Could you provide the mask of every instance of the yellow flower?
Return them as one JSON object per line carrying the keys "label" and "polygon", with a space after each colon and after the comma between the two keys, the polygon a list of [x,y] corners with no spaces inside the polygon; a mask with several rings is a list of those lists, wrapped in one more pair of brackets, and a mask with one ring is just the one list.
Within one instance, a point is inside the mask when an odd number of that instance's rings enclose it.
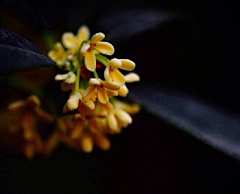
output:
{"label": "yellow flower", "polygon": [[66,58],[68,54],[69,53],[65,51],[61,43],[59,42],[58,42],[54,45],[54,49],[49,51],[48,54],[49,57],[56,62],[59,66],[63,66],[65,62]]}
{"label": "yellow flower", "polygon": [[71,94],[70,94],[69,98],[64,106],[63,111],[63,113],[65,113],[69,111],[71,111],[78,108],[79,101],[83,100],[82,99],[82,94],[80,92],[76,92]]}
{"label": "yellow flower", "polygon": [[70,50],[71,50],[72,54],[77,54],[79,48],[82,42],[89,39],[90,34],[89,30],[87,26],[81,26],[78,30],[78,32],[76,36],[72,33],[71,32],[67,32],[62,35],[62,42],[64,46],[65,47]]}
{"label": "yellow flower", "polygon": [[117,100],[114,100],[113,103],[114,107],[118,109],[121,109],[125,111],[131,115],[138,113],[140,110],[140,106],[137,104],[131,104]]}
{"label": "yellow flower", "polygon": [[[140,78],[138,74],[134,73],[128,73],[130,74],[125,75],[125,81],[126,83],[130,83],[140,81]],[[129,91],[126,85],[124,85],[126,84],[122,85],[118,91],[118,95],[124,97],[128,94]]]}
{"label": "yellow flower", "polygon": [[83,102],[90,100],[95,94],[97,94],[97,98],[100,103],[106,104],[109,100],[108,92],[109,94],[110,92],[105,89],[114,90],[118,90],[120,87],[121,86],[117,83],[102,81],[101,79],[97,78],[91,78],[89,81],[89,86],[83,94]]}
{"label": "yellow flower", "polygon": [[94,143],[95,144],[103,150],[107,150],[109,149],[111,145],[109,140],[108,139],[105,135],[109,130],[106,118],[102,117],[99,117],[95,115],[82,115],[78,113],[73,116],[74,115],[66,115],[61,118],[58,123],[58,126],[60,130],[60,140],[69,146],[70,146],[76,149],[80,149],[84,152],[88,153],[92,151],[94,147]]}
{"label": "yellow flower", "polygon": [[93,35],[88,44],[86,44],[82,47],[81,52],[84,56],[85,54],[84,61],[85,65],[88,70],[93,72],[96,68],[96,58],[94,52],[94,50],[98,51],[100,53],[108,55],[112,55],[114,52],[114,48],[111,43],[105,42],[101,42],[102,38],[103,40],[105,36],[103,33],[95,33],[97,34]]}
{"label": "yellow flower", "polygon": [[131,71],[135,68],[135,64],[134,62],[127,59],[117,59],[115,58],[110,60],[104,72],[104,76],[106,81],[111,82],[116,82],[122,85],[125,83],[125,79],[123,74],[118,70],[118,68],[129,71]]}
{"label": "yellow flower", "polygon": [[63,80],[65,83],[70,84],[75,83],[76,79],[76,75],[72,72],[69,72],[65,74],[57,74],[55,77],[55,81],[58,81]]}
{"label": "yellow flower", "polygon": [[125,111],[119,107],[115,107],[109,102],[106,104],[100,104],[101,109],[108,111],[107,120],[109,128],[110,128],[111,132],[115,133],[119,133],[120,132],[122,127],[127,127],[129,123],[130,124],[132,123],[132,119],[130,115]]}
{"label": "yellow flower", "polygon": [[36,116],[41,120],[48,123],[53,122],[53,116],[48,113],[44,111],[40,108],[40,101],[38,98],[38,97],[31,95],[33,96],[28,97],[24,102],[24,100],[11,103],[8,108],[9,112],[13,115],[17,115],[16,114],[21,116],[20,118],[21,126],[23,130],[23,135],[24,139],[30,140],[34,138],[35,130],[35,122]]}
{"label": "yellow flower", "polygon": [[130,72],[132,73],[130,73],[126,75],[125,76],[125,81],[126,83],[130,83],[140,81],[140,78],[138,74],[134,73]]}

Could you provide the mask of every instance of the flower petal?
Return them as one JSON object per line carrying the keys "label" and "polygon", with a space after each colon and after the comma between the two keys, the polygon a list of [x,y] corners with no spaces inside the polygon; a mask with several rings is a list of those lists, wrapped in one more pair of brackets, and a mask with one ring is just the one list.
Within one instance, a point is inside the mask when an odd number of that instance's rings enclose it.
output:
{"label": "flower petal", "polygon": [[118,90],[120,88],[120,84],[115,82],[101,81],[101,82],[104,86],[105,88],[113,90]]}
{"label": "flower petal", "polygon": [[68,75],[68,73],[66,74],[57,74],[54,79],[56,80],[54,81],[58,81],[67,79]]}
{"label": "flower petal", "polygon": [[106,88],[105,89],[109,97],[116,96],[118,96],[118,91],[117,90],[113,90]]}
{"label": "flower petal", "polygon": [[112,55],[114,53],[114,49],[113,45],[107,42],[97,42],[95,47],[93,48],[96,50],[100,53],[108,55]]}
{"label": "flower petal", "polygon": [[70,97],[67,102],[67,107],[70,111],[76,109],[77,109],[79,102],[79,101],[82,97],[80,93],[75,93],[74,95],[70,96]]}
{"label": "flower petal", "polygon": [[121,63],[122,61],[122,66],[120,68],[124,70],[131,71],[135,68],[136,65],[135,64],[133,61],[126,59],[120,59]]}
{"label": "flower petal", "polygon": [[64,50],[61,43],[59,42],[57,42],[54,46],[54,50],[49,51],[48,55],[51,59],[55,60],[59,58],[61,54],[62,55],[64,52]]}
{"label": "flower petal", "polygon": [[89,135],[84,135],[86,136],[82,137],[81,142],[81,147],[83,151],[88,153],[92,151],[93,149],[93,140],[91,136]]}
{"label": "flower petal", "polygon": [[126,75],[125,76],[125,82],[129,83],[134,82],[140,81],[140,76],[138,74],[134,73],[130,73]]}
{"label": "flower petal", "polygon": [[75,73],[71,72],[70,73],[69,71],[68,76],[65,80],[66,83],[70,84],[75,83],[76,79],[76,77]]}
{"label": "flower petal", "polygon": [[93,35],[90,41],[90,44],[99,42],[100,41],[105,38],[105,35],[102,33],[97,33]]}
{"label": "flower petal", "polygon": [[100,79],[95,78],[91,78],[89,81],[89,85],[100,85]]}
{"label": "flower petal", "polygon": [[82,131],[84,126],[84,122],[82,120],[78,120],[76,123],[76,124],[71,135],[71,136],[73,139],[79,137]]}
{"label": "flower petal", "polygon": [[114,107],[117,109],[121,109],[132,115],[135,114],[140,111],[140,106],[137,104],[131,104],[117,100],[115,100],[114,103]]}
{"label": "flower petal", "polygon": [[113,82],[116,82],[120,84],[121,85],[123,85],[125,82],[125,78],[121,72],[117,69],[113,69],[115,70],[109,72],[110,78]]}
{"label": "flower petal", "polygon": [[9,109],[10,113],[19,113],[23,112],[26,106],[26,102],[23,100],[19,101],[18,101],[11,103],[8,107],[8,111]]}
{"label": "flower petal", "polygon": [[120,68],[122,66],[122,62],[118,59],[116,58],[114,58],[109,61],[108,66],[110,66],[112,68]]}
{"label": "flower petal", "polygon": [[104,111],[110,112],[113,108],[113,106],[109,101],[105,104],[99,103],[100,109]]}
{"label": "flower petal", "polygon": [[100,103],[105,104],[109,101],[109,98],[105,89],[106,88],[98,88],[98,93],[97,91],[98,97],[98,99]]}
{"label": "flower petal", "polygon": [[93,72],[94,70],[95,72],[96,66],[96,61],[95,57],[94,50],[89,50],[91,51],[87,51],[85,56],[84,59],[85,65],[88,70]]}
{"label": "flower petal", "polygon": [[67,32],[63,34],[62,37],[62,42],[65,47],[69,49],[76,48],[77,44],[77,40],[74,34],[70,32]]}
{"label": "flower petal", "polygon": [[123,85],[123,87],[122,85],[118,91],[118,95],[124,97],[128,94],[129,91],[127,87],[125,86],[127,85]]}
{"label": "flower petal", "polygon": [[81,101],[85,102],[91,99],[91,98],[94,94],[96,91],[96,87],[94,85],[90,85],[85,91],[83,94],[83,100]]}
{"label": "flower petal", "polygon": [[83,105],[87,106],[90,110],[94,110],[95,109],[95,105],[93,101],[91,100],[89,100],[83,103],[85,104]]}
{"label": "flower petal", "polygon": [[119,121],[120,119],[120,121],[128,124],[132,123],[132,119],[130,115],[125,111],[120,109],[116,109],[115,108],[114,113],[116,116]]}
{"label": "flower petal", "polygon": [[111,144],[108,138],[103,135],[94,135],[94,140],[96,145],[103,150],[109,150],[111,146]]}
{"label": "flower petal", "polygon": [[87,26],[83,25],[85,26],[81,26],[78,31],[77,36],[78,41],[79,45],[80,47],[80,44],[83,42],[81,41],[88,40],[89,39],[90,33],[90,32]]}
{"label": "flower petal", "polygon": [[118,123],[116,118],[114,114],[112,113],[110,113],[107,118],[109,127],[112,131],[118,131]]}
{"label": "flower petal", "polygon": [[110,66],[107,66],[104,71],[104,77],[106,81],[111,82],[110,76],[109,71],[110,73]]}

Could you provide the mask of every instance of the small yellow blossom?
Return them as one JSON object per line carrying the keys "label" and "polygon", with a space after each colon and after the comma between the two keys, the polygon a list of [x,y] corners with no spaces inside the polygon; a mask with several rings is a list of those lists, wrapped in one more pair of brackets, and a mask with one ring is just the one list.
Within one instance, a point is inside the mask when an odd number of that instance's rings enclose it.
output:
{"label": "small yellow blossom", "polygon": [[[140,78],[138,74],[134,73],[133,74],[132,72],[124,76],[125,77],[125,81],[126,83],[130,83],[140,81]],[[122,85],[118,91],[118,95],[124,97],[126,97],[129,91],[126,85],[124,85],[126,84]]]}
{"label": "small yellow blossom", "polygon": [[94,50],[98,51],[100,53],[107,55],[112,55],[114,52],[114,48],[111,43],[105,42],[100,41],[106,36],[102,33],[95,33],[97,34],[93,35],[89,42],[82,47],[81,52],[82,53],[85,55],[84,60],[86,68],[90,71],[95,71],[96,67],[96,59],[95,55]]}
{"label": "small yellow blossom", "polygon": [[118,68],[129,71],[131,71],[135,68],[135,64],[134,62],[127,59],[117,59],[115,58],[110,60],[104,72],[104,76],[106,81],[111,82],[116,82],[122,85],[125,83],[125,79],[123,74],[118,70]]}
{"label": "small yellow blossom", "polygon": [[95,115],[82,115],[78,113],[73,116],[68,115],[64,116],[59,120],[58,125],[61,132],[60,135],[60,140],[70,146],[76,149],[80,149],[84,152],[88,153],[92,151],[94,147],[94,143],[95,144],[100,148],[103,150],[107,150],[109,149],[111,145],[109,140],[108,139],[105,135],[109,130],[106,118],[99,116],[99,117]]}
{"label": "small yellow blossom", "polygon": [[[97,94],[97,98],[100,103],[106,104],[109,100],[108,92],[109,93],[110,93],[109,90],[118,90],[120,87],[121,86],[117,83],[102,81],[101,79],[97,78],[91,78],[89,81],[89,86],[83,94],[83,102],[87,101],[92,98],[93,95]],[[108,91],[105,89],[109,89]]]}
{"label": "small yellow blossom", "polygon": [[58,64],[59,66],[63,66],[65,62],[65,60],[68,54],[69,53],[65,51],[61,43],[59,42],[57,42],[54,46],[54,50],[50,50],[48,53],[48,56]]}
{"label": "small yellow blossom", "polygon": [[70,84],[75,83],[76,79],[76,76],[73,72],[69,71],[68,73],[64,74],[57,74],[55,77],[55,81],[58,81],[63,80],[65,83]]}
{"label": "small yellow blossom", "polygon": [[130,83],[140,81],[140,76],[137,74],[132,72],[130,73],[125,75],[125,81],[126,83]]}
{"label": "small yellow blossom", "polygon": [[89,30],[87,26],[81,26],[78,30],[78,32],[76,36],[72,33],[71,32],[67,32],[62,35],[62,42],[64,46],[65,47],[70,50],[71,50],[71,53],[75,54],[77,53],[80,46],[82,42],[88,40],[90,35],[90,34]]}
{"label": "small yellow blossom", "polygon": [[36,116],[40,119],[45,122],[53,122],[53,116],[48,113],[44,111],[40,108],[40,100],[35,96],[33,95],[29,97],[24,101],[17,101],[10,104],[8,108],[9,112],[13,115],[17,114],[21,116],[20,117],[21,126],[23,130],[23,136],[24,138],[29,140],[33,138],[34,136],[35,126],[35,118]]}
{"label": "small yellow blossom", "polygon": [[82,99],[82,94],[80,92],[76,92],[72,94],[70,94],[69,98],[64,106],[63,111],[63,113],[70,111],[71,111],[78,108],[79,101],[83,100]]}
{"label": "small yellow blossom", "polygon": [[127,127],[129,123],[130,124],[132,123],[132,119],[130,115],[125,111],[122,109],[118,107],[114,107],[109,101],[106,105],[100,103],[101,110],[102,109],[108,111],[107,119],[109,128],[110,128],[111,132],[115,133],[119,133],[120,132],[122,127]]}
{"label": "small yellow blossom", "polygon": [[115,108],[124,110],[125,111],[131,115],[133,115],[139,112],[140,111],[140,107],[139,105],[134,103],[135,104],[131,104],[117,100],[114,100],[113,104]]}
{"label": "small yellow blossom", "polygon": [[18,101],[11,103],[8,108],[10,113],[12,116],[17,115],[19,115],[19,122],[22,123],[18,126],[22,129],[23,138],[24,140],[23,151],[27,158],[31,159],[34,155],[36,152],[41,153],[43,152],[44,143],[41,138],[38,132],[36,124],[36,120],[37,118],[43,122],[52,123],[53,119],[52,115],[51,115],[40,108],[40,101],[37,96],[31,95],[33,96],[29,96],[26,100]]}

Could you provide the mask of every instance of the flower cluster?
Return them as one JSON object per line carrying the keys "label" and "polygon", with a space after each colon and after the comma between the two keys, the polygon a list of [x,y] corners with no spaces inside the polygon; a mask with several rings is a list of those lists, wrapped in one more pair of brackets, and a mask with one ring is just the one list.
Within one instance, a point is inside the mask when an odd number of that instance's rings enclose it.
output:
{"label": "flower cluster", "polygon": [[[139,111],[139,106],[136,104],[131,104],[118,100],[117,96],[126,97],[129,91],[125,84],[141,80],[137,74],[132,72],[125,75],[119,70],[131,71],[135,68],[135,64],[132,60],[115,58],[109,59],[104,55],[112,56],[114,52],[114,48],[112,44],[102,41],[105,36],[103,33],[96,33],[90,39],[90,34],[89,30],[85,25],[78,29],[77,35],[67,32],[62,35],[61,42],[56,43],[53,50],[49,51],[48,56],[54,60],[62,73],[55,76],[55,81],[61,81],[61,90],[64,92],[69,92],[69,96],[63,108],[63,114],[60,118],[46,120],[49,122],[55,122],[57,134],[49,141],[54,143],[45,143],[51,147],[60,141],[74,148],[90,153],[95,145],[104,150],[110,149],[110,142],[107,135],[121,132],[121,129],[132,123],[132,115]],[[25,140],[32,140],[38,135],[34,135],[35,130],[32,123],[33,117],[39,117],[40,108],[39,107],[40,103],[32,103],[33,100],[28,99],[22,102],[25,106],[24,113],[20,112],[23,116],[21,121]],[[20,110],[16,103],[9,106],[9,110],[13,112],[14,108]],[[30,99],[34,99],[38,101],[36,97],[30,97]],[[42,114],[41,118],[45,116],[49,113]],[[37,151],[41,150],[43,146],[40,145],[41,149],[34,149]],[[27,124],[23,121],[28,120]]]}

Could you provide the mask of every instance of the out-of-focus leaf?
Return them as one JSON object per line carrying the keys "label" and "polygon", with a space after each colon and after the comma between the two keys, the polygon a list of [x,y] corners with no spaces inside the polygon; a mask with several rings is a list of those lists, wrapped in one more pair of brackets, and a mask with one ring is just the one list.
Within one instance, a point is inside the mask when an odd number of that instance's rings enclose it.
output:
{"label": "out-of-focus leaf", "polygon": [[185,16],[183,13],[181,13],[170,11],[151,10],[135,9],[130,9],[126,10],[120,10],[113,13],[108,14],[101,18],[99,22],[99,28],[101,27],[103,29],[107,31],[108,31],[107,36],[107,40],[112,41],[117,41],[131,36],[135,34],[155,27],[165,22],[171,21],[172,20],[181,18]]}
{"label": "out-of-focus leaf", "polygon": [[211,103],[206,103],[190,95],[160,88],[149,84],[139,84],[131,89],[130,97],[134,98],[137,102],[141,104],[149,111],[174,125],[185,131],[189,133],[195,137],[212,146],[240,160],[240,119],[239,115],[234,114],[210,104]]}
{"label": "out-of-focus leaf", "polygon": [[29,69],[44,67],[48,67],[52,66],[56,63],[48,57],[44,52],[35,45],[24,38],[14,33],[2,28],[0,28],[0,71],[11,71]]}

